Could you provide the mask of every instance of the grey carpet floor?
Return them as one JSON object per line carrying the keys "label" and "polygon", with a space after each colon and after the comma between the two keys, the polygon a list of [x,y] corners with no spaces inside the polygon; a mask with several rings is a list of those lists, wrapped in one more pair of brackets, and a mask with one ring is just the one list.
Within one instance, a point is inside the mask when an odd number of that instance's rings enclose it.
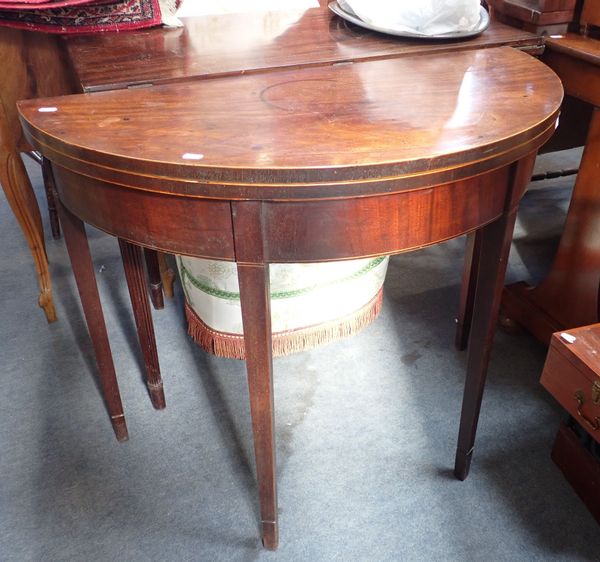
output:
{"label": "grey carpet floor", "polygon": [[[600,529],[550,459],[550,449],[563,412],[538,383],[546,349],[524,333],[497,332],[471,474],[464,483],[452,477],[466,354],[453,350],[454,316],[457,308],[464,239],[391,259],[383,310],[378,320],[356,337],[275,361],[276,424],[281,543],[277,553],[262,551],[258,535],[258,508],[244,363],[207,356],[187,337],[180,290],[154,318],[168,406],[165,411],[153,411],[143,385],[141,363],[116,241],[92,228],[89,233],[131,437],[124,445],[115,441],[98,388],[94,361],[63,241],[47,241],[59,321],[49,326],[36,305],[37,287],[29,252],[4,199],[0,195],[0,372],[0,561],[255,561],[519,561],[600,560]],[[541,279],[549,265],[564,218],[572,178],[560,178],[537,185],[527,193],[521,209],[508,274],[509,281]],[[41,205],[45,205],[39,170],[29,165]]]}

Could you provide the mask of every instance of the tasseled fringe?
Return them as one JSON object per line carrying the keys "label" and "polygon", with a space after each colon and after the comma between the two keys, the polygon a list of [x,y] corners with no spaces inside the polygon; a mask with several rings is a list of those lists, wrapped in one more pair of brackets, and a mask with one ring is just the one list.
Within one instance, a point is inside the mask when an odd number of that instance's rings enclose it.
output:
{"label": "tasseled fringe", "polygon": [[[306,350],[338,339],[355,335],[374,321],[377,317],[381,309],[383,297],[383,287],[375,297],[361,309],[343,318],[323,324],[276,333],[272,334],[272,351],[274,356],[281,356]],[[213,330],[202,321],[186,301],[185,306],[186,317],[188,322],[188,333],[195,342],[206,351],[218,356],[244,360],[245,356],[244,340],[242,335],[220,332]]]}

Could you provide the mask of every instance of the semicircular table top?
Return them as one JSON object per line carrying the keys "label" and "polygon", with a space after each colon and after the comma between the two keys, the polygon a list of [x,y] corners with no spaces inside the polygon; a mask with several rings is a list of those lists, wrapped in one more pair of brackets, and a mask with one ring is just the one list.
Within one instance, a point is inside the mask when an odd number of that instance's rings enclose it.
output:
{"label": "semicircular table top", "polygon": [[[42,145],[61,166],[88,173],[92,168],[109,180],[108,168],[123,185],[148,186],[140,176],[153,176],[163,191],[183,189],[172,180],[185,181],[185,194],[212,197],[277,197],[276,191],[264,187],[280,184],[298,189],[281,191],[286,196],[321,197],[370,193],[367,184],[375,178],[395,179],[398,190],[469,176],[501,164],[554,124],[562,98],[562,88],[557,77],[536,59],[514,49],[502,48],[403,58],[159,86],[140,90],[123,90],[20,102],[20,111],[26,132],[34,144]],[[343,190],[325,186],[350,182]],[[428,176],[438,173],[434,182]]]}

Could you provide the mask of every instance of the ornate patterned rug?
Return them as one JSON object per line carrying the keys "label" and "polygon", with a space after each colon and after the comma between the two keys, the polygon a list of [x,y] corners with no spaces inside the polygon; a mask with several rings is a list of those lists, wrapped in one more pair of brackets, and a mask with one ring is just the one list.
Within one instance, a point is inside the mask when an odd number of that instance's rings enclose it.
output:
{"label": "ornate patterned rug", "polygon": [[0,0],[0,25],[38,31],[66,34],[108,31],[121,31],[155,26],[163,24],[171,25],[180,0],[56,0],[56,2],[35,0]]}

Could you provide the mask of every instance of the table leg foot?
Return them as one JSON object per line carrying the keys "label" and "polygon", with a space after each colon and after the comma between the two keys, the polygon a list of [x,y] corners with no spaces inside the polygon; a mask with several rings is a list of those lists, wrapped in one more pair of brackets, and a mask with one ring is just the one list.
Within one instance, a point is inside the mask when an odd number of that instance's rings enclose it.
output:
{"label": "table leg foot", "polygon": [[52,323],[56,321],[57,317],[54,305],[53,300],[52,292],[50,287],[43,287],[38,297],[38,305],[43,309],[48,323]]}
{"label": "table leg foot", "polygon": [[141,349],[145,365],[147,386],[152,404],[157,409],[162,409],[166,406],[156,343],[151,310],[148,301],[144,275],[142,251],[140,247],[119,238],[119,244],[128,288],[138,334]]}
{"label": "table leg foot", "polygon": [[111,421],[115,435],[118,441],[121,442],[127,441],[129,439],[128,435],[128,431],[124,415],[119,415],[117,416],[111,416]]}
{"label": "table leg foot", "polygon": [[144,253],[148,275],[151,301],[155,309],[159,310],[164,308],[163,292],[163,288],[157,251],[151,249],[145,248]]}
{"label": "table leg foot", "polygon": [[159,383],[152,383],[148,382],[147,386],[151,402],[154,408],[158,410],[164,409],[166,407],[166,403],[164,393],[163,385],[162,381]]}
{"label": "table leg foot", "polygon": [[464,481],[467,477],[469,473],[472,459],[473,450],[471,450],[467,453],[462,452],[460,449],[457,449],[455,461],[454,476],[459,480]]}
{"label": "table leg foot", "polygon": [[278,535],[278,526],[277,522],[271,521],[262,521],[261,523],[262,545],[268,550],[276,550],[278,547],[279,536]]}

